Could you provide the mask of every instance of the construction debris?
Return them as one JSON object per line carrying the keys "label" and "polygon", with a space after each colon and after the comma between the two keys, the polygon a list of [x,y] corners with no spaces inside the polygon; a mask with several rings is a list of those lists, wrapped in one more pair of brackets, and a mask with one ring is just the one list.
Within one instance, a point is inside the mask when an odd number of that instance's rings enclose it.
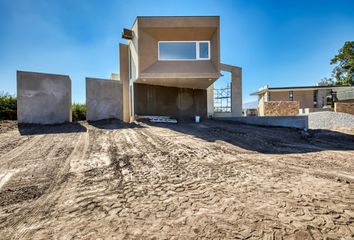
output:
{"label": "construction debris", "polygon": [[177,120],[168,116],[137,116],[136,119],[139,120],[149,120],[150,122],[159,123],[175,123],[176,125],[177,121]]}

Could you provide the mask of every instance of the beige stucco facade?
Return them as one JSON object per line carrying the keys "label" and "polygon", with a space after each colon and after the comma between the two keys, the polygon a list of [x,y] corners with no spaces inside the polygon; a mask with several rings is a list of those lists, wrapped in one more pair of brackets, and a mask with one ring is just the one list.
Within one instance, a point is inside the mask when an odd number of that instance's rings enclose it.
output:
{"label": "beige stucco facade", "polygon": [[[132,28],[134,38],[128,41],[133,68],[135,81],[137,83],[164,86],[185,88],[206,89],[216,80],[220,77],[220,42],[219,17],[215,16],[209,17],[137,17]],[[183,60],[173,61],[158,60],[158,41],[210,41],[210,60],[182,61]]]}
{"label": "beige stucco facade", "polygon": [[[293,100],[291,101],[298,101],[300,104],[300,108],[313,108],[314,106],[314,92],[313,90],[301,91],[293,91],[292,89],[293,95]],[[282,91],[280,92],[269,92],[269,101],[289,101],[289,91]]]}

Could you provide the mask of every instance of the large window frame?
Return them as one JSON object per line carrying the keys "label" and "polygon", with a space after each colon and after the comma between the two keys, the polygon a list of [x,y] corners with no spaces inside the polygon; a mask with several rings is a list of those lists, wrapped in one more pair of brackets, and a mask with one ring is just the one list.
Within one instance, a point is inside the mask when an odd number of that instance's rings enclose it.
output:
{"label": "large window frame", "polygon": [[[204,40],[200,41],[158,41],[158,61],[200,61],[209,60],[211,59],[210,42],[209,40]],[[194,42],[196,45],[196,58],[194,59],[161,59],[160,56],[160,43],[191,43],[189,42]],[[208,43],[208,58],[200,58],[199,43]]]}

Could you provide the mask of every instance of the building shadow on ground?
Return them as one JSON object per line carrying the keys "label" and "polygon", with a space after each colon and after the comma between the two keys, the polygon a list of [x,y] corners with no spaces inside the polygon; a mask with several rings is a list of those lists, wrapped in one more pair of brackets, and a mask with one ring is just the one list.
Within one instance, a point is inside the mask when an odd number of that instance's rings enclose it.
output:
{"label": "building shadow on ground", "polygon": [[88,124],[96,128],[108,130],[126,129],[129,128],[142,128],[144,127],[136,123],[126,123],[118,119],[104,119],[106,120],[91,121],[87,121]]}
{"label": "building shadow on ground", "polygon": [[344,133],[330,130],[310,130],[306,132],[302,130],[282,127],[265,127],[225,121],[213,120],[208,120],[199,124],[193,123],[170,124],[164,123],[147,123],[147,124],[166,128],[202,139],[209,142],[223,141],[243,149],[268,154],[283,154],[298,153],[317,152],[327,150],[354,150],[354,135]]}
{"label": "building shadow on ground", "polygon": [[87,121],[77,122],[58,124],[47,125],[35,124],[18,124],[18,128],[21,135],[30,135],[51,134],[72,133],[85,132],[89,129],[86,128],[90,126],[92,127],[105,130],[112,130],[132,128],[140,128],[144,127],[135,123],[125,123],[120,120],[116,119],[105,119],[107,120],[91,121]]}
{"label": "building shadow on ground", "polygon": [[33,124],[28,124],[18,123],[18,129],[21,135],[30,135],[51,134],[72,133],[85,132],[87,131],[87,129],[82,123],[78,122],[71,122],[73,123],[53,124],[49,125]]}

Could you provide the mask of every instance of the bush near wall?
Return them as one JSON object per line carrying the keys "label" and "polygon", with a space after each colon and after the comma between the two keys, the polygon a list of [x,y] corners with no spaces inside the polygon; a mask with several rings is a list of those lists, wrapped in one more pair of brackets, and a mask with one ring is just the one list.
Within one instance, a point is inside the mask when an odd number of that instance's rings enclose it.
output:
{"label": "bush near wall", "polygon": [[[6,93],[0,93],[0,120],[16,120],[17,118],[17,101],[16,97]],[[81,121],[86,120],[86,104],[74,103],[72,105],[72,120],[75,121]]]}
{"label": "bush near wall", "polygon": [[0,93],[0,120],[16,120],[17,118],[17,101],[16,97],[6,93]]}
{"label": "bush near wall", "polygon": [[352,114],[354,115],[354,103],[352,103],[336,102],[335,105],[335,112],[340,112]]}
{"label": "bush near wall", "polygon": [[72,121],[81,121],[86,120],[86,106],[85,104],[77,103],[73,103],[72,106]]}
{"label": "bush near wall", "polygon": [[298,115],[300,105],[298,101],[267,101],[269,102],[264,102],[264,116],[293,116]]}

